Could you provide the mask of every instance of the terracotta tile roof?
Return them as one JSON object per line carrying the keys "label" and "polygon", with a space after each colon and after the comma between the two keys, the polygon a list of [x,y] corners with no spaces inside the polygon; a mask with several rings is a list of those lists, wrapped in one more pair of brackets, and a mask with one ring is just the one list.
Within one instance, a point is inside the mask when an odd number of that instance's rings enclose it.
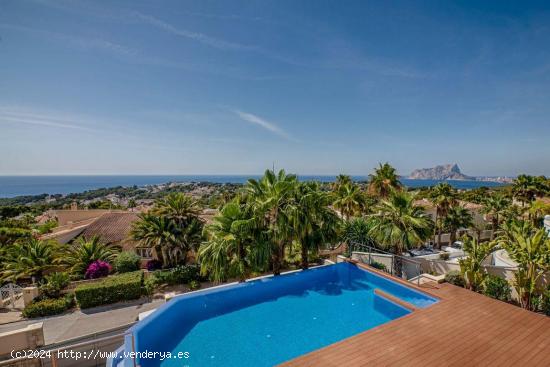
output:
{"label": "terracotta tile roof", "polygon": [[97,236],[105,243],[115,243],[127,240],[133,223],[138,220],[138,213],[130,212],[113,212],[109,213],[105,213],[85,228],[81,235],[83,237],[87,239]]}

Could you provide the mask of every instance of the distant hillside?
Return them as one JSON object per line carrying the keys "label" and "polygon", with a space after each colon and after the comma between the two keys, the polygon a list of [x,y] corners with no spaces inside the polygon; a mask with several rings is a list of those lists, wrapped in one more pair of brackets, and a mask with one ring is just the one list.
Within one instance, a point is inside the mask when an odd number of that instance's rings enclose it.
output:
{"label": "distant hillside", "polygon": [[409,177],[411,179],[417,179],[440,180],[475,180],[477,178],[463,174],[457,164],[453,164],[439,165],[432,168],[427,168],[417,169],[412,172]]}

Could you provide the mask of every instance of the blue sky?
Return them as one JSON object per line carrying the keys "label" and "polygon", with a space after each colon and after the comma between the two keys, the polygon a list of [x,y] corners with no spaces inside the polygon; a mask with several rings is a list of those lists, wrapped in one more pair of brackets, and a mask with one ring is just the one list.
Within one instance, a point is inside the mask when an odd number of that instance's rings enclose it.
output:
{"label": "blue sky", "polygon": [[390,161],[404,175],[417,168],[455,162],[469,175],[550,174],[550,6],[543,2],[339,1],[169,1],[158,2],[114,1],[25,1],[1,0],[0,11],[0,174],[256,174],[273,165],[302,174],[368,174],[378,162]]}

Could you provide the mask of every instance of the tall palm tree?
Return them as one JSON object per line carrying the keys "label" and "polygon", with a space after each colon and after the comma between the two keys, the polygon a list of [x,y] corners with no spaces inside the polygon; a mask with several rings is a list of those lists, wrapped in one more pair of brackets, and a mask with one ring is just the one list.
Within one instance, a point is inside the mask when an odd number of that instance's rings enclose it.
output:
{"label": "tall palm tree", "polygon": [[156,201],[155,205],[149,214],[141,217],[134,227],[133,238],[145,245],[153,248],[159,260],[163,261],[164,265],[175,265],[185,260],[189,251],[196,251],[202,241],[203,222],[199,216],[201,210],[197,202],[191,196],[180,193],[172,193]]}
{"label": "tall palm tree", "polygon": [[77,275],[84,275],[89,265],[94,261],[101,260],[112,264],[120,250],[117,246],[103,244],[98,236],[95,236],[89,239],[81,237],[75,243],[68,246],[62,262],[68,266],[70,272]]}
{"label": "tall palm tree", "polygon": [[441,248],[441,241],[442,227],[443,221],[447,214],[449,210],[452,206],[456,205],[457,201],[457,195],[456,191],[450,184],[446,183],[439,183],[432,188],[430,194],[430,198],[431,202],[435,205],[436,209],[436,215],[435,222],[437,229],[437,246]]}
{"label": "tall palm tree", "polygon": [[383,198],[387,198],[393,190],[399,190],[402,186],[398,176],[395,168],[388,163],[380,164],[378,168],[375,168],[375,173],[369,175],[369,190],[370,192],[378,195]]}
{"label": "tall palm tree", "polygon": [[301,252],[301,265],[302,269],[307,269],[309,264],[309,251],[317,252],[321,245],[335,241],[338,237],[338,232],[340,219],[336,214],[329,206],[331,200],[328,194],[320,190],[318,183],[310,182],[297,184],[294,191],[294,199],[292,204],[289,208],[289,214],[294,235],[294,240],[300,244]]}
{"label": "tall palm tree", "polygon": [[496,233],[500,225],[501,220],[505,215],[511,204],[511,201],[507,199],[507,198],[500,194],[495,194],[488,197],[484,202],[483,213],[487,214],[491,216],[492,228],[492,232],[491,239],[494,239]]}
{"label": "tall palm tree", "polygon": [[347,183],[339,186],[337,191],[332,194],[334,198],[333,205],[338,211],[344,220],[349,220],[353,216],[359,215],[366,205],[366,199],[364,194],[358,185],[353,183]]}
{"label": "tall palm tree", "polygon": [[165,266],[169,265],[173,262],[170,256],[171,251],[177,244],[177,236],[176,238],[177,229],[174,222],[162,216],[158,216],[153,214],[140,214],[138,221],[134,222],[130,236],[141,245],[152,249],[156,258]]}
{"label": "tall palm tree", "polygon": [[192,222],[197,221],[201,212],[201,209],[197,201],[190,196],[179,192],[177,193],[172,193],[156,201],[152,213],[166,218],[173,221],[178,227],[182,227],[188,225]]}
{"label": "tall palm tree", "polygon": [[391,193],[387,200],[381,200],[377,208],[377,213],[372,216],[372,227],[371,232],[378,244],[384,248],[388,248],[397,254],[401,254],[404,250],[421,245],[423,243],[433,235],[433,222],[422,207],[414,204],[414,196],[406,192],[396,191]]}
{"label": "tall palm tree", "polygon": [[3,261],[3,266],[0,279],[12,281],[25,277],[30,277],[35,282],[39,282],[43,277],[45,272],[52,270],[58,267],[60,262],[60,249],[55,243],[48,241],[44,241],[33,238],[29,238],[11,245],[6,251]]}
{"label": "tall palm tree", "polygon": [[520,303],[523,308],[530,309],[535,309],[532,303],[534,296],[537,292],[537,281],[545,272],[550,270],[550,240],[545,230],[533,228],[528,222],[516,222],[509,224],[505,224],[503,233],[498,240],[499,245],[506,250],[511,258],[518,263],[518,269],[515,274],[514,286],[520,298]]}
{"label": "tall palm tree", "polygon": [[201,265],[201,271],[204,276],[208,274],[213,281],[218,282],[224,281],[231,277],[237,277],[242,282],[260,264],[265,263],[266,258],[261,255],[265,252],[256,250],[261,246],[257,225],[257,220],[246,206],[234,201],[224,205],[219,214],[214,217],[213,223],[205,227],[206,236],[207,240],[201,244],[198,253],[198,259]]}
{"label": "tall palm tree", "polygon": [[274,275],[280,275],[285,248],[292,240],[291,226],[289,214],[289,209],[293,199],[293,191],[298,179],[293,175],[287,175],[285,171],[281,170],[276,174],[271,170],[266,170],[263,177],[259,180],[249,179],[244,189],[248,199],[248,204],[259,219],[265,231],[265,236],[268,240],[271,256],[271,263]]}
{"label": "tall palm tree", "polygon": [[445,227],[449,230],[450,234],[450,244],[453,244],[456,240],[457,236],[457,230],[461,228],[470,228],[473,224],[473,217],[469,210],[463,206],[459,205],[454,206],[450,207],[445,218],[443,222]]}
{"label": "tall palm tree", "polygon": [[549,189],[544,176],[536,177],[522,174],[517,177],[513,182],[512,191],[515,198],[521,202],[523,206],[533,201],[537,196],[541,196],[545,194]]}
{"label": "tall palm tree", "polygon": [[203,221],[197,218],[189,221],[186,226],[178,227],[175,234],[176,240],[171,250],[171,256],[173,259],[173,263],[176,264],[186,260],[187,254],[191,251],[196,252],[199,248],[200,245],[203,240],[203,230],[204,226]]}
{"label": "tall palm tree", "polygon": [[476,239],[465,235],[463,243],[463,247],[468,256],[462,259],[459,259],[459,264],[467,285],[470,290],[478,290],[485,278],[486,274],[483,268],[483,261],[493,252],[497,245],[496,241],[488,242],[481,242]]}

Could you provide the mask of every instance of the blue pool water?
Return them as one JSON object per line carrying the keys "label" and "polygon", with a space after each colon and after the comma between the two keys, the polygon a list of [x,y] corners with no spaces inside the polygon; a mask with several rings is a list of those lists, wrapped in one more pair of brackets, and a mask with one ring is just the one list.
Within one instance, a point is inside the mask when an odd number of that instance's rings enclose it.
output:
{"label": "blue pool water", "polygon": [[[437,300],[422,293],[347,263],[342,263],[309,270],[201,291],[185,295],[172,300],[152,315],[132,328],[136,351],[170,351],[174,357],[178,352],[189,352],[189,359],[139,359],[140,366],[186,366],[193,367],[226,366],[253,367],[272,366],[333,343],[408,314],[410,311],[374,293],[377,288],[421,308],[433,304]],[[125,351],[131,350],[131,338],[126,338]]]}

